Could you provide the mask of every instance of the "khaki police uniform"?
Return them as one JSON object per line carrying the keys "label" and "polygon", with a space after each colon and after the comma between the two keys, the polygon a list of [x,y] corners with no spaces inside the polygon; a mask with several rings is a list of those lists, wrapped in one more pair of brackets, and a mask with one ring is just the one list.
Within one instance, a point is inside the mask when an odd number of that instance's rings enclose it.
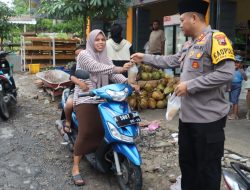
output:
{"label": "khaki police uniform", "polygon": [[[182,98],[182,103],[180,113],[180,118],[183,122],[202,123],[212,122],[222,118],[228,114],[230,108],[228,102],[224,97],[224,84],[232,79],[235,68],[233,59],[234,59],[231,45],[227,43],[227,46],[221,45],[222,53],[220,53],[220,49],[216,52],[218,55],[223,54],[223,48],[230,49],[226,52],[231,52],[228,57],[220,57],[220,62],[213,63],[211,55],[212,53],[212,36],[214,32],[209,25],[196,41],[187,41],[184,45],[181,51],[174,55],[166,56],[155,56],[144,54],[144,63],[150,63],[158,67],[166,68],[181,67],[180,81],[182,82],[187,81],[188,95]],[[215,37],[218,32],[215,32],[214,35]],[[224,38],[228,40],[224,34]]]}
{"label": "khaki police uniform", "polygon": [[224,137],[224,129],[226,121],[226,117],[230,108],[228,101],[224,98],[225,86],[232,78],[235,69],[234,62],[234,57],[233,50],[229,41],[225,34],[217,31],[213,31],[209,25],[198,38],[194,40],[187,41],[184,45],[181,51],[174,55],[165,56],[151,55],[144,55],[144,62],[159,67],[166,68],[181,67],[180,82],[186,82],[188,94],[181,98],[181,103],[179,129],[179,154],[180,166],[182,174],[182,190],[220,190],[221,158],[223,156],[225,135]]}

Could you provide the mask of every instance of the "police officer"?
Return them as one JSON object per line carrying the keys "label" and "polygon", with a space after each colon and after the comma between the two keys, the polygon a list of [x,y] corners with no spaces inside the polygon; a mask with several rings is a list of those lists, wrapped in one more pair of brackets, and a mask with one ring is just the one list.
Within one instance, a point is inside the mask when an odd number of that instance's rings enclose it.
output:
{"label": "police officer", "polygon": [[230,107],[224,96],[224,85],[232,79],[234,71],[234,54],[229,40],[224,33],[213,30],[205,22],[205,15],[210,4],[201,0],[183,0],[179,2],[179,10],[182,30],[185,36],[191,37],[191,40],[186,42],[181,51],[174,55],[165,56],[136,53],[131,56],[132,60],[137,63],[142,62],[164,68],[181,67],[180,83],[175,90],[176,94],[181,97],[181,104],[179,126],[179,161],[182,177],[181,184],[182,190],[219,190],[221,178],[221,158],[223,157],[225,136],[224,131],[226,120]]}

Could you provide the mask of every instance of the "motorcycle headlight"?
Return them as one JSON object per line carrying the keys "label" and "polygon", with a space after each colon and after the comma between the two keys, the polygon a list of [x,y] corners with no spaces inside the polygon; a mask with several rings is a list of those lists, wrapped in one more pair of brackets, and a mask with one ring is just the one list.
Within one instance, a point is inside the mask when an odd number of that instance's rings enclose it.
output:
{"label": "motorcycle headlight", "polygon": [[134,141],[133,137],[126,136],[121,134],[113,124],[109,122],[107,122],[109,130],[111,133],[111,135],[119,140],[124,141],[129,143],[133,143]]}
{"label": "motorcycle headlight", "polygon": [[120,91],[115,91],[108,89],[107,88],[106,92],[114,101],[123,101],[127,98],[129,90],[128,88],[124,88],[124,90]]}

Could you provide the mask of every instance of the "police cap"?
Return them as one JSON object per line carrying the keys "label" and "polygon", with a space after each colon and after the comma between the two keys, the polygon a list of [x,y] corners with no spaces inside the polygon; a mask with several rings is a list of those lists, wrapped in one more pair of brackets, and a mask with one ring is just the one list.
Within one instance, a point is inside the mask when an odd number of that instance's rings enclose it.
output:
{"label": "police cap", "polygon": [[181,14],[188,12],[195,12],[199,13],[203,15],[206,15],[209,4],[208,2],[201,0],[179,0],[178,7],[180,15]]}

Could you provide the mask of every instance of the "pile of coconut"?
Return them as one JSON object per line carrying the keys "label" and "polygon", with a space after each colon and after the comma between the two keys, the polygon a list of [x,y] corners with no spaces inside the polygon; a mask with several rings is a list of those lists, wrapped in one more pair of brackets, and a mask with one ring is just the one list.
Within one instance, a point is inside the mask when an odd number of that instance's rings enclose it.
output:
{"label": "pile of coconut", "polygon": [[166,74],[162,70],[155,68],[151,66],[142,64],[140,67],[140,71],[138,75],[139,80],[138,83],[139,84],[141,88],[140,92],[135,92],[128,98],[128,102],[131,108],[135,110],[150,109],[163,109],[167,107],[167,98],[169,94],[173,92],[179,82],[179,78],[175,77],[172,77]]}

